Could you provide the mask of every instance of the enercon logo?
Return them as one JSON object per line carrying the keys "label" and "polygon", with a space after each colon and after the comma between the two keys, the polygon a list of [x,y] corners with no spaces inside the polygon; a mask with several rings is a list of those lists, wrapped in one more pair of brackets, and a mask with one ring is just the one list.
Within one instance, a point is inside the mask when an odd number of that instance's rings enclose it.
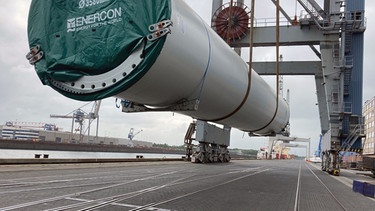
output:
{"label": "enercon logo", "polygon": [[104,26],[110,24],[114,24],[121,21],[122,10],[121,6],[117,8],[104,10],[96,13],[84,16],[79,17],[71,18],[67,20],[67,32],[71,32],[85,30],[94,27],[99,27]]}

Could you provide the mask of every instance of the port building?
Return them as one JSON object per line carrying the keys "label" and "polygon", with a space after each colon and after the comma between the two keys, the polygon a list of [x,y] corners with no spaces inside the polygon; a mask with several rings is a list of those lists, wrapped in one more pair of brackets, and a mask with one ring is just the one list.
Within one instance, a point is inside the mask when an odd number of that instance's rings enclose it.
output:
{"label": "port building", "polygon": [[374,155],[375,153],[375,126],[375,95],[372,99],[368,100],[364,103],[363,110],[363,116],[365,120],[364,128],[365,130],[365,135],[366,135],[363,142],[363,154],[366,155]]}
{"label": "port building", "polygon": [[38,142],[44,142],[67,143],[74,143],[93,144],[116,145],[122,145],[132,147],[152,147],[153,143],[152,142],[137,140],[132,140],[124,138],[87,136],[86,134],[80,138],[79,135],[72,134],[71,132],[59,131],[55,125],[49,124],[39,123],[35,123],[35,126],[31,127],[24,127],[7,122],[5,125],[0,125],[0,139],[25,140],[32,140]]}

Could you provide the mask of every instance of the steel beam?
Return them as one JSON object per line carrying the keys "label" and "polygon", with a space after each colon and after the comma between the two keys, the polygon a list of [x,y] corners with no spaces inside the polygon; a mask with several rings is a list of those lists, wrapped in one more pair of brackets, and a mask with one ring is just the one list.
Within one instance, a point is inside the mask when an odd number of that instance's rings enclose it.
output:
{"label": "steel beam", "polygon": [[213,16],[217,9],[218,10],[223,4],[223,0],[213,0],[212,3],[212,10],[211,17]]}
{"label": "steel beam", "polygon": [[[321,61],[299,61],[295,62],[293,61],[290,61],[286,62],[280,62],[280,74],[283,75],[315,75],[321,72],[322,67],[321,66]],[[253,69],[260,75],[275,75],[276,66],[276,62],[253,62]]]}
{"label": "steel beam", "polygon": [[[331,36],[327,36],[321,31],[316,27],[314,26],[310,28],[307,27],[301,28],[301,26],[280,26],[280,46],[285,46],[308,45],[319,45],[321,41],[332,42],[337,41]],[[266,27],[254,27],[254,47],[259,47],[276,46],[276,40],[275,35],[276,27],[272,26]],[[231,47],[249,47],[249,32],[247,32],[247,36],[243,39],[239,41],[235,41],[231,42]]]}
{"label": "steel beam", "polygon": [[317,95],[317,105],[319,108],[319,112],[321,128],[321,134],[325,134],[329,129],[329,117],[327,103],[327,96],[325,90],[325,84],[324,82],[322,73],[317,73],[315,76],[316,87]]}

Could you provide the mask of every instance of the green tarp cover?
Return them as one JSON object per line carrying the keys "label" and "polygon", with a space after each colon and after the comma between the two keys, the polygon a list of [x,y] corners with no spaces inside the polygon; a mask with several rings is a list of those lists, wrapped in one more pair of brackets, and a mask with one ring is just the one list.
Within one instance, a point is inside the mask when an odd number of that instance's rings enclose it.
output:
{"label": "green tarp cover", "polygon": [[39,45],[44,53],[44,58],[35,64],[35,69],[42,83],[50,86],[69,98],[85,101],[96,100],[112,96],[128,88],[144,75],[153,64],[160,53],[166,38],[165,36],[153,42],[148,41],[144,50],[145,59],[140,65],[119,83],[105,90],[94,93],[82,95],[77,95],[65,92],[54,87],[51,83],[51,79],[68,82],[74,81],[85,75],[96,75],[104,73],[114,68],[127,59],[134,49],[146,40],[146,36],[150,33],[147,26],[165,20],[169,20],[171,16],[171,0],[54,0],[33,0],[30,7],[28,23],[28,36],[30,48]]}

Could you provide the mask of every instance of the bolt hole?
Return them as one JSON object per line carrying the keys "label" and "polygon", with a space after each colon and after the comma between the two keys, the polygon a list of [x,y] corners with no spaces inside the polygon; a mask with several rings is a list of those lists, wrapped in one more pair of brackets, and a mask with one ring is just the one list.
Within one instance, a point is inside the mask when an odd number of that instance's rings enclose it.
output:
{"label": "bolt hole", "polygon": [[113,81],[111,82],[116,83],[117,80],[115,78],[111,80]]}
{"label": "bolt hole", "polygon": [[154,26],[150,26],[150,30],[154,30]]}
{"label": "bolt hole", "polygon": [[150,35],[149,34],[148,39],[152,39],[153,37],[154,36]]}
{"label": "bolt hole", "polygon": [[94,89],[95,89],[95,85],[92,85],[91,88]]}
{"label": "bolt hole", "polygon": [[123,75],[124,78],[127,74],[126,72],[123,72],[122,76]]}
{"label": "bolt hole", "polygon": [[144,59],[145,54],[144,56],[143,52],[140,56],[141,59]]}
{"label": "bolt hole", "polygon": [[136,68],[136,64],[132,64],[132,68],[135,69]]}
{"label": "bolt hole", "polygon": [[75,85],[74,81],[73,83],[72,81],[71,86],[74,87]]}
{"label": "bolt hole", "polygon": [[82,83],[81,88],[84,89],[85,87],[84,83],[83,85]]}
{"label": "bolt hole", "polygon": [[106,87],[106,83],[102,83],[102,87]]}

